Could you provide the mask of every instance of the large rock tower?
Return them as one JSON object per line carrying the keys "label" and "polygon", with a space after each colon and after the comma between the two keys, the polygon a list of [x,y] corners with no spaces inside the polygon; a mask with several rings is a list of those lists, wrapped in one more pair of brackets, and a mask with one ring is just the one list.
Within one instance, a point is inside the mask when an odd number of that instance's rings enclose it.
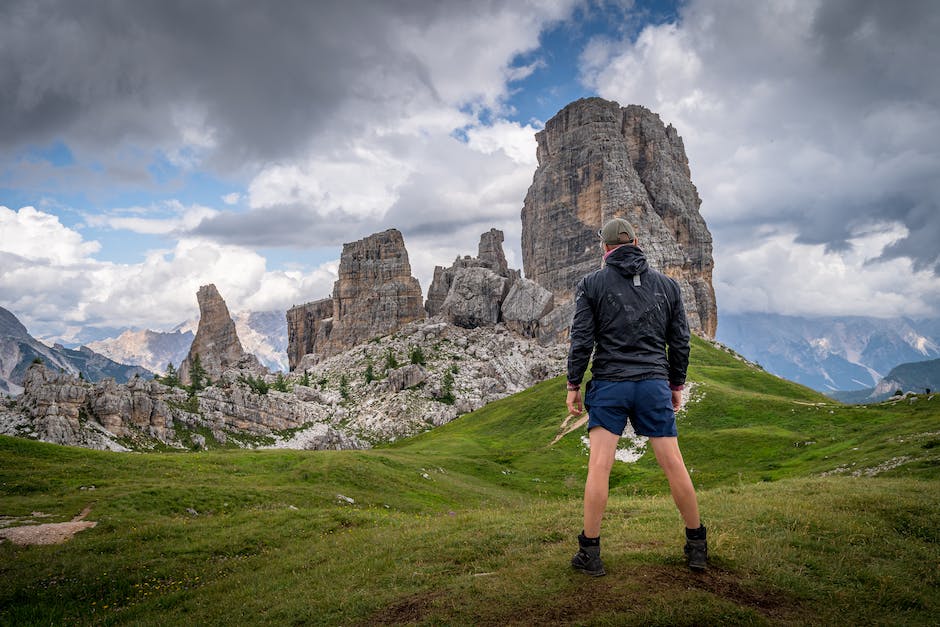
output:
{"label": "large rock tower", "polygon": [[713,338],[717,327],[717,310],[712,282],[712,238],[699,211],[701,202],[691,178],[684,145],[675,128],[663,124],[658,115],[639,105],[624,106],[596,97],[575,101],[557,113],[536,136],[538,165],[522,209],[522,244],[524,275],[553,292],[559,303],[569,302],[578,279],[600,265],[601,252],[597,230],[609,219],[622,216],[636,226],[640,245],[653,267],[679,281],[692,331]]}

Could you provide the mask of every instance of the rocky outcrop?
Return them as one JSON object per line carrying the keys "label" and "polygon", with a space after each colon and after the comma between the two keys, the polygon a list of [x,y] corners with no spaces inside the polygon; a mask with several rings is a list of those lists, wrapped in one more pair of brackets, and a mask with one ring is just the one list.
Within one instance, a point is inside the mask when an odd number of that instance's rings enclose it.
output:
{"label": "rocky outcrop", "polygon": [[63,373],[54,372],[37,363],[28,369],[24,383],[24,392],[18,403],[28,419],[30,434],[38,439],[59,444],[76,445],[100,449],[127,450],[115,440],[139,435],[161,441],[171,438],[172,429],[178,410],[173,409],[173,404],[182,405],[186,399],[186,392],[137,377],[126,384],[119,384],[109,379],[94,383]]}
{"label": "rocky outcrop", "polygon": [[201,365],[210,379],[215,380],[221,377],[226,370],[236,366],[261,368],[260,363],[252,356],[245,352],[238,337],[235,324],[223,299],[214,284],[199,287],[197,296],[200,312],[199,325],[188,354],[179,367],[179,379],[188,386],[191,382],[191,373],[194,361],[198,355]]}
{"label": "rocky outcrop", "polygon": [[[563,372],[567,353],[563,345],[540,346],[539,342],[510,331],[504,324],[467,329],[436,319],[410,322],[394,333],[311,365],[309,371],[279,378],[238,369],[226,370],[210,387],[191,396],[183,390],[140,379],[122,385],[109,381],[92,383],[36,365],[29,369],[25,392],[19,400],[0,407],[0,433],[64,444],[115,450],[148,449],[158,445],[185,448],[212,447],[220,444],[250,447],[267,446],[316,449],[359,448],[416,434]],[[383,371],[380,365],[391,355],[400,363],[419,353],[422,361]]]}
{"label": "rocky outcrop", "polygon": [[451,267],[436,266],[425,307],[430,317],[441,315],[450,322],[465,328],[494,325],[502,320],[502,305],[512,285],[520,279],[520,272],[509,268],[502,246],[504,239],[502,231],[493,229],[481,235],[477,257],[466,256],[456,258]]}
{"label": "rocky outcrop", "polygon": [[[340,353],[366,341],[392,333],[405,324],[426,317],[422,305],[422,292],[418,280],[412,276],[410,263],[401,233],[396,229],[390,229],[351,243],[344,244],[332,297],[292,308],[288,313],[289,358],[291,371],[329,356]],[[304,359],[304,355],[314,355],[312,359]]]}
{"label": "rocky outcrop", "polygon": [[636,226],[641,247],[653,267],[676,279],[682,290],[690,326],[695,332],[713,338],[717,325],[717,311],[712,283],[712,238],[699,211],[701,202],[691,178],[683,143],[675,128],[663,124],[658,115],[638,105],[623,106],[597,97],[575,101],[557,113],[536,136],[538,165],[522,209],[522,247],[525,276],[553,292],[559,304],[570,301],[576,281],[599,266],[602,255],[597,231],[609,218],[623,217]]}
{"label": "rocky outcrop", "polygon": [[110,380],[93,383],[34,364],[27,373],[24,393],[15,405],[0,412],[0,434],[28,437],[59,444],[123,451],[130,447],[147,449],[157,444],[179,447],[204,447],[208,436],[220,444],[256,445],[267,441],[275,442],[277,432],[311,429],[297,448],[361,448],[365,445],[357,437],[327,423],[333,417],[319,395],[305,398],[300,394],[270,390],[263,394],[252,389],[245,381],[245,376],[255,376],[251,370],[228,370],[209,388],[191,397],[186,391],[138,378],[122,385]]}

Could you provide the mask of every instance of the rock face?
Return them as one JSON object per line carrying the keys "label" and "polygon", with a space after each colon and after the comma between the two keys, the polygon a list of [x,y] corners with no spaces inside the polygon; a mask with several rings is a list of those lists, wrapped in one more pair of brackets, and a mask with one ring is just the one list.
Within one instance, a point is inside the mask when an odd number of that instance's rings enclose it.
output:
{"label": "rock face", "polygon": [[422,305],[422,292],[418,280],[412,276],[410,263],[401,233],[394,228],[344,245],[332,297],[295,307],[288,311],[288,343],[290,370],[297,369],[305,355],[314,354],[317,360],[337,354],[368,340],[392,333],[405,324],[426,317]]}
{"label": "rock face", "polygon": [[228,369],[240,364],[261,368],[255,358],[244,351],[237,334],[236,327],[225,302],[214,285],[210,284],[199,288],[197,295],[200,312],[199,325],[188,354],[181,364],[179,370],[179,375],[182,382],[187,385],[191,383],[191,373],[193,362],[198,354],[202,366],[211,380],[217,380]]}
{"label": "rock face", "polygon": [[553,292],[558,303],[569,302],[578,279],[599,266],[602,253],[597,232],[609,218],[624,217],[636,227],[640,246],[653,267],[679,281],[691,330],[711,338],[717,329],[717,309],[711,280],[713,265],[711,236],[699,211],[701,202],[691,178],[683,143],[674,127],[664,125],[657,114],[637,105],[623,106],[597,97],[572,102],[547,122],[544,129],[536,134],[538,166],[524,202],[522,213],[522,243],[524,275]]}
{"label": "rock face", "polygon": [[333,309],[333,298],[327,298],[296,306],[287,311],[288,341],[288,350],[289,370],[294,371],[304,356],[315,352],[317,337],[324,319],[332,319]]}

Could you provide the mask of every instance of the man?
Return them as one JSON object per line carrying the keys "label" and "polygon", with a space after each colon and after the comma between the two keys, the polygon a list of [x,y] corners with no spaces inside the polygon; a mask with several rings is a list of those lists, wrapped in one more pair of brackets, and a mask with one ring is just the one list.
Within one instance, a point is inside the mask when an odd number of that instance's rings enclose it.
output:
{"label": "man", "polygon": [[[618,217],[606,223],[599,233],[604,251],[604,267],[584,277],[577,285],[568,359],[567,409],[578,416],[587,408],[590,452],[584,499],[584,526],[579,538],[579,550],[572,560],[572,567],[594,576],[606,575],[600,555],[600,523],[608,499],[609,479],[618,441],[629,419],[638,435],[647,436],[657,460],[666,475],[673,498],[686,525],[685,553],[691,570],[705,570],[707,557],[706,528],[701,524],[695,491],[678,446],[674,412],[680,408],[689,357],[689,332],[678,283],[649,267],[632,225]],[[592,380],[588,382],[583,404],[579,387],[593,352]]]}

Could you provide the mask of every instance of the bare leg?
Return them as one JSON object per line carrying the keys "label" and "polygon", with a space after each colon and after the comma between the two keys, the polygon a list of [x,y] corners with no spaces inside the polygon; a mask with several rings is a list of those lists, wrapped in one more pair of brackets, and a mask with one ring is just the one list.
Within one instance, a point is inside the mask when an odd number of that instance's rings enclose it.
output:
{"label": "bare leg", "polygon": [[673,499],[688,529],[698,529],[701,524],[695,490],[681,454],[676,437],[651,437],[649,440],[657,460],[668,480]]}
{"label": "bare leg", "polygon": [[590,445],[590,451],[588,471],[584,495],[584,533],[586,537],[598,537],[600,533],[600,524],[608,499],[609,477],[613,463],[619,436],[606,430],[602,427],[594,427],[589,431]]}

